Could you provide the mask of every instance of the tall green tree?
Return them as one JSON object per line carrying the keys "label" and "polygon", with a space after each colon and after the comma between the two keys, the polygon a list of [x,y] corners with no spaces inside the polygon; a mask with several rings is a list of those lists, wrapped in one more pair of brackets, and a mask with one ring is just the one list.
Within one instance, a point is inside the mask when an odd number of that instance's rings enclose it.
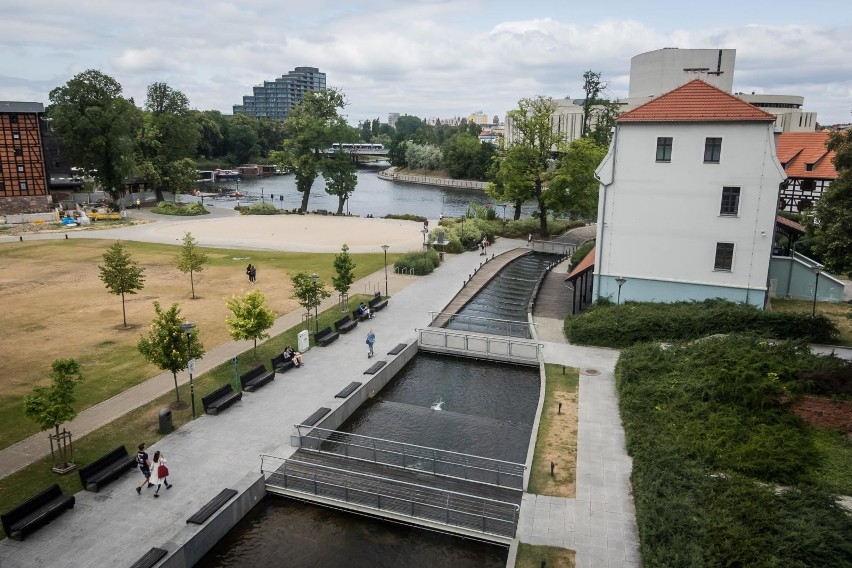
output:
{"label": "tall green tree", "polygon": [[338,197],[338,208],[336,213],[339,215],[343,214],[343,207],[356,187],[357,183],[356,169],[351,157],[345,152],[341,151],[337,151],[332,154],[325,156],[322,161],[321,171],[326,184],[325,190],[329,194]]}
{"label": "tall green tree", "polygon": [[192,294],[192,298],[195,299],[194,286],[194,273],[203,271],[204,267],[208,260],[207,254],[198,246],[198,242],[192,237],[191,233],[185,232],[183,243],[177,258],[177,267],[181,272],[190,274]]}
{"label": "tall green tree", "polygon": [[492,156],[494,156],[496,150],[493,144],[480,142],[478,136],[467,133],[459,133],[447,140],[442,147],[443,166],[452,177],[458,179],[465,179],[482,180],[486,179]]}
{"label": "tall green tree", "polygon": [[607,147],[599,144],[589,137],[576,139],[569,145],[566,152],[558,159],[557,166],[547,192],[551,208],[558,213],[576,218],[595,219],[597,214],[599,182],[595,176],[596,169],[606,155]]}
{"label": "tall green tree", "polygon": [[398,136],[403,140],[409,140],[420,128],[424,126],[424,122],[419,117],[408,115],[403,115],[398,118],[394,127]]}
{"label": "tall green tree", "polygon": [[828,149],[835,152],[833,162],[838,172],[838,176],[823,193],[812,210],[807,222],[810,235],[814,236],[814,247],[827,270],[836,274],[852,274],[852,131],[832,133],[827,144]]}
{"label": "tall green tree", "polygon": [[266,332],[274,325],[276,314],[266,306],[266,298],[263,293],[256,289],[249,292],[242,298],[234,297],[227,301],[227,305],[234,317],[225,318],[231,337],[235,340],[254,340],[254,358],[257,358],[256,348],[258,339],[264,339],[271,336]]}
{"label": "tall green tree", "polygon": [[300,305],[304,308],[309,316],[312,310],[318,307],[324,299],[330,297],[331,293],[326,289],[324,284],[319,280],[314,281],[311,276],[304,272],[299,272],[290,276],[293,284],[293,293],[292,297],[296,298]]}
{"label": "tall green tree", "polygon": [[144,268],[135,263],[121,241],[116,241],[103,255],[104,266],[99,265],[99,276],[110,293],[121,296],[122,301],[123,323],[127,328],[125,301],[125,294],[135,294],[144,287]]}
{"label": "tall green tree", "polygon": [[593,115],[595,107],[601,99],[601,95],[608,85],[602,78],[602,74],[588,69],[583,75],[583,90],[585,95],[583,103],[583,119],[581,131],[581,136],[585,137],[591,132],[592,128]]}
{"label": "tall green tree", "polygon": [[537,201],[541,236],[548,236],[547,217],[548,210],[545,189],[554,171],[551,155],[554,150],[559,151],[563,145],[562,137],[552,128],[551,119],[557,107],[551,97],[539,96],[535,98],[525,98],[520,100],[517,109],[509,111],[508,116],[512,122],[513,138],[505,142],[507,146],[502,154],[498,155],[496,167],[492,168],[496,181],[489,185],[488,193],[499,201],[510,201],[515,203],[515,220],[520,218],[520,203],[533,198]]}
{"label": "tall green tree", "polygon": [[61,146],[73,165],[84,168],[97,181],[100,186],[114,197],[118,197],[123,190],[125,178],[133,168],[134,122],[139,112],[132,102],[122,97],[122,87],[115,79],[97,70],[90,69],[76,75],[63,86],[53,89],[49,95],[50,103],[46,113],[52,121],[52,127],[60,142]]}
{"label": "tall green tree", "polygon": [[290,171],[295,174],[296,188],[302,195],[300,211],[307,212],[311,189],[315,180],[321,172],[323,153],[333,142],[346,141],[351,135],[351,129],[339,113],[346,105],[344,94],[332,89],[306,92],[302,100],[293,107],[284,123],[285,136],[284,149]]}
{"label": "tall green tree", "polygon": [[155,301],[154,306],[156,314],[150,325],[147,337],[140,337],[136,347],[146,360],[156,365],[160,370],[172,372],[176,396],[176,404],[180,404],[179,390],[176,376],[178,372],[187,368],[190,359],[195,359],[203,357],[205,350],[198,336],[198,328],[193,328],[187,332],[183,328],[183,320],[180,309],[177,304],[172,304],[168,310],[163,310],[159,303]]}
{"label": "tall green tree", "polygon": [[344,308],[348,309],[348,292],[354,280],[354,272],[355,264],[349,252],[349,248],[347,244],[343,244],[341,250],[341,254],[335,255],[333,264],[335,271],[335,276],[332,277],[332,283],[343,299]]}
{"label": "tall green tree", "polygon": [[260,139],[258,135],[258,120],[252,117],[244,114],[237,114],[229,119],[225,135],[228,152],[228,160],[235,164],[241,164],[248,163],[254,156],[258,156],[260,152]]}
{"label": "tall green tree", "polygon": [[[51,375],[52,383],[50,387],[33,386],[32,393],[24,398],[24,412],[26,416],[39,424],[42,430],[53,428],[55,436],[59,437],[59,425],[71,421],[78,415],[75,406],[74,390],[77,384],[83,380],[80,364],[75,359],[58,359],[53,361]],[[65,469],[73,458],[66,445],[60,444],[58,459],[55,455],[55,466]]]}

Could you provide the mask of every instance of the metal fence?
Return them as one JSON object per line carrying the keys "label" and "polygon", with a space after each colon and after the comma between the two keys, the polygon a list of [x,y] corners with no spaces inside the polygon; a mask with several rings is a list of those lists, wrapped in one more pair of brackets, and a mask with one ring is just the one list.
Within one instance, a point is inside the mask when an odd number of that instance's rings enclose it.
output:
{"label": "metal fence", "polygon": [[429,312],[432,319],[432,325],[458,330],[526,338],[532,338],[531,326],[528,321],[510,320],[478,316],[462,315],[457,313],[435,312]]}
{"label": "metal fence", "polygon": [[417,329],[418,335],[418,346],[420,350],[458,355],[528,365],[538,365],[541,358],[541,344],[533,340],[461,331],[450,330],[443,328],[428,327]]}
{"label": "metal fence", "polygon": [[261,454],[261,471],[268,475],[266,481],[267,490],[277,488],[291,492],[315,496],[324,501],[334,501],[373,510],[386,512],[395,517],[406,517],[423,520],[428,523],[460,528],[470,532],[498,536],[504,539],[514,539],[520,507],[516,504],[479,497],[340,469]]}
{"label": "metal fence", "polygon": [[523,489],[523,477],[526,465],[444,450],[304,425],[296,425],[299,447],[303,449],[345,456],[349,458],[392,466],[403,469],[419,471],[441,476],[474,481],[502,487]]}

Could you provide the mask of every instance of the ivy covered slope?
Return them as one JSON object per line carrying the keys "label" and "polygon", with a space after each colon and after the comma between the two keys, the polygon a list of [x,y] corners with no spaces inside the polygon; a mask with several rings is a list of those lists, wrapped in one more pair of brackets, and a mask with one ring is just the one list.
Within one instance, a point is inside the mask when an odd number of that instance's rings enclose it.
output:
{"label": "ivy covered slope", "polygon": [[632,481],[644,565],[657,567],[722,566],[852,566],[852,515],[836,503],[834,495],[852,495],[852,444],[845,433],[811,427],[790,411],[790,403],[803,393],[822,392],[839,384],[831,377],[849,375],[849,363],[833,358],[814,356],[804,345],[783,341],[767,341],[744,335],[730,335],[665,346],[645,343],[623,350],[615,371],[628,450],[633,459]]}

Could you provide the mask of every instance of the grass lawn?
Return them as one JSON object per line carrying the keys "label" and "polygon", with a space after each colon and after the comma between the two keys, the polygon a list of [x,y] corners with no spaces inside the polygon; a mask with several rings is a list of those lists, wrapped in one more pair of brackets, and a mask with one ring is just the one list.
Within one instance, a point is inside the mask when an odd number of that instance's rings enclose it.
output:
{"label": "grass lawn", "polygon": [[[57,358],[76,358],[82,366],[85,381],[76,388],[77,410],[88,408],[161,372],[145,361],[135,347],[154,315],[153,301],[167,309],[173,302],[179,304],[183,317],[198,326],[200,338],[207,350],[231,340],[224,319],[230,314],[225,301],[256,287],[266,295],[269,308],[281,315],[301,308],[292,296],[291,274],[301,271],[318,274],[330,289],[334,254],[234,250],[205,248],[209,261],[204,270],[194,275],[196,299],[191,299],[190,278],[174,266],[179,246],[146,243],[124,242],[133,259],[145,268],[145,287],[137,294],[126,296],[127,327],[123,326],[121,297],[108,293],[99,277],[98,265],[103,264],[102,255],[113,240],[79,239],[0,244],[0,304],[3,308],[4,331],[0,338],[0,353],[4,354],[4,372],[0,380],[0,449],[39,431],[37,425],[23,416],[22,401],[35,384],[49,385],[50,364]],[[385,265],[382,253],[353,254],[356,280],[379,270]],[[243,270],[249,262],[258,267],[257,285],[250,285]],[[398,255],[389,253],[387,262],[392,263]]]}
{"label": "grass lawn", "polygon": [[517,557],[516,556],[515,568],[539,568],[546,565],[549,568],[573,568],[575,565],[575,551],[556,547],[544,546],[537,546],[523,543],[519,543]]}
{"label": "grass lawn", "polygon": [[[852,305],[844,302],[817,302],[816,307],[816,313],[824,315],[830,318],[837,325],[840,334],[836,344],[852,347],[852,312]],[[797,300],[772,299],[771,303],[773,311],[803,313],[809,314],[813,312],[813,301]]]}
{"label": "grass lawn", "polygon": [[[529,483],[527,491],[534,494],[564,497],[574,497],[576,489],[576,468],[578,417],[578,386],[579,374],[576,368],[550,364],[545,364],[546,375],[545,398],[539,426]],[[550,463],[555,462],[554,475],[550,474]],[[563,404],[559,413],[559,402]]]}

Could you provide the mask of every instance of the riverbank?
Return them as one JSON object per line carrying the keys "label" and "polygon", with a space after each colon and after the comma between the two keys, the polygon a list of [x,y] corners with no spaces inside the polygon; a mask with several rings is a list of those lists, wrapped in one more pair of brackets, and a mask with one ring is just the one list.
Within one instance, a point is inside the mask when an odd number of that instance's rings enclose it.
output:
{"label": "riverbank", "polygon": [[405,172],[395,167],[391,167],[377,173],[378,178],[388,181],[393,181],[443,187],[448,187],[462,189],[473,189],[484,190],[488,187],[488,182],[455,179],[430,175],[418,175]]}

